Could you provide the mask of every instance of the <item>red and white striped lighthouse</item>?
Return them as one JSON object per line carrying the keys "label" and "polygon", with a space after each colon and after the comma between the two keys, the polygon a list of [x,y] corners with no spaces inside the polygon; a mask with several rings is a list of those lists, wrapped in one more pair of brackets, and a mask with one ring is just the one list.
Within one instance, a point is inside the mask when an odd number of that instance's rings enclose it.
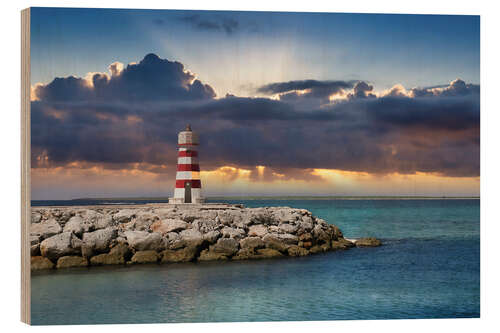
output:
{"label": "red and white striped lighthouse", "polygon": [[180,132],[178,135],[178,158],[176,179],[176,183],[173,198],[169,198],[169,203],[179,204],[186,203],[203,203],[204,199],[201,195],[201,189],[200,170],[198,162],[198,156],[197,147],[199,143],[198,137],[196,133],[192,131],[190,125],[188,124],[185,130]]}

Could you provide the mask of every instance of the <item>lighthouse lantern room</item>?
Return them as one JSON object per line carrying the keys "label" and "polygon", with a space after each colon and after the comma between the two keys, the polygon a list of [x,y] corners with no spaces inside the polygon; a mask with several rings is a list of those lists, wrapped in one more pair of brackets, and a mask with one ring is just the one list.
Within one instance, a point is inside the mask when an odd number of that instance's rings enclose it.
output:
{"label": "lighthouse lantern room", "polygon": [[201,195],[201,189],[200,170],[198,160],[198,154],[197,147],[199,143],[198,137],[196,133],[192,131],[190,125],[188,124],[185,130],[180,132],[178,135],[178,158],[175,189],[173,198],[169,198],[169,203],[175,204],[194,203],[192,204],[203,203],[204,199]]}

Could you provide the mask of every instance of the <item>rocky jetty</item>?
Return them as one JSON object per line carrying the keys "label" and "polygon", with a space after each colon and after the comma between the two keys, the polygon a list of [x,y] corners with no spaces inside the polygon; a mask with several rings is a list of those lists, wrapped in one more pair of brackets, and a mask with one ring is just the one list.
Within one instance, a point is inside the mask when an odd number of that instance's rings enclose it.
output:
{"label": "rocky jetty", "polygon": [[116,265],[150,263],[169,263],[199,261],[256,259],[292,256],[304,256],[328,251],[343,250],[353,247],[380,246],[380,241],[374,238],[367,238],[356,240],[346,240],[338,227],[314,216],[308,210],[282,207],[246,208],[240,205],[209,204],[201,205],[181,205],[153,204],[138,206],[47,207],[32,207],[30,234],[31,248],[31,270],[106,265]]}

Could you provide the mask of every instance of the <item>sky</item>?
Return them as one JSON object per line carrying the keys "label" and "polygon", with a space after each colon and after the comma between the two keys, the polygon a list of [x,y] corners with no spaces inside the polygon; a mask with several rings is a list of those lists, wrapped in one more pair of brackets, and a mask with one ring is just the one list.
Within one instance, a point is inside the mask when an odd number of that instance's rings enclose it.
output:
{"label": "sky", "polygon": [[402,15],[328,13],[299,13],[33,8],[31,16],[32,196],[33,200],[93,197],[170,196],[174,190],[177,133],[189,122],[201,137],[200,156],[202,184],[205,195],[406,195],[479,196],[480,45],[478,16]]}

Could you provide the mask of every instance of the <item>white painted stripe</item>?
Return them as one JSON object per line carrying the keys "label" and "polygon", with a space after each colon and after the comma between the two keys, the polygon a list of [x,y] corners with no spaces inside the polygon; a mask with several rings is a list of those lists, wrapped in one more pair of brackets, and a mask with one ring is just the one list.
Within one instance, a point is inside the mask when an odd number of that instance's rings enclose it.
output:
{"label": "white painted stripe", "polygon": [[198,164],[198,158],[196,157],[178,157],[178,164]]}
{"label": "white painted stripe", "polygon": [[200,178],[200,173],[196,171],[177,171],[176,178],[176,180],[199,180]]}

